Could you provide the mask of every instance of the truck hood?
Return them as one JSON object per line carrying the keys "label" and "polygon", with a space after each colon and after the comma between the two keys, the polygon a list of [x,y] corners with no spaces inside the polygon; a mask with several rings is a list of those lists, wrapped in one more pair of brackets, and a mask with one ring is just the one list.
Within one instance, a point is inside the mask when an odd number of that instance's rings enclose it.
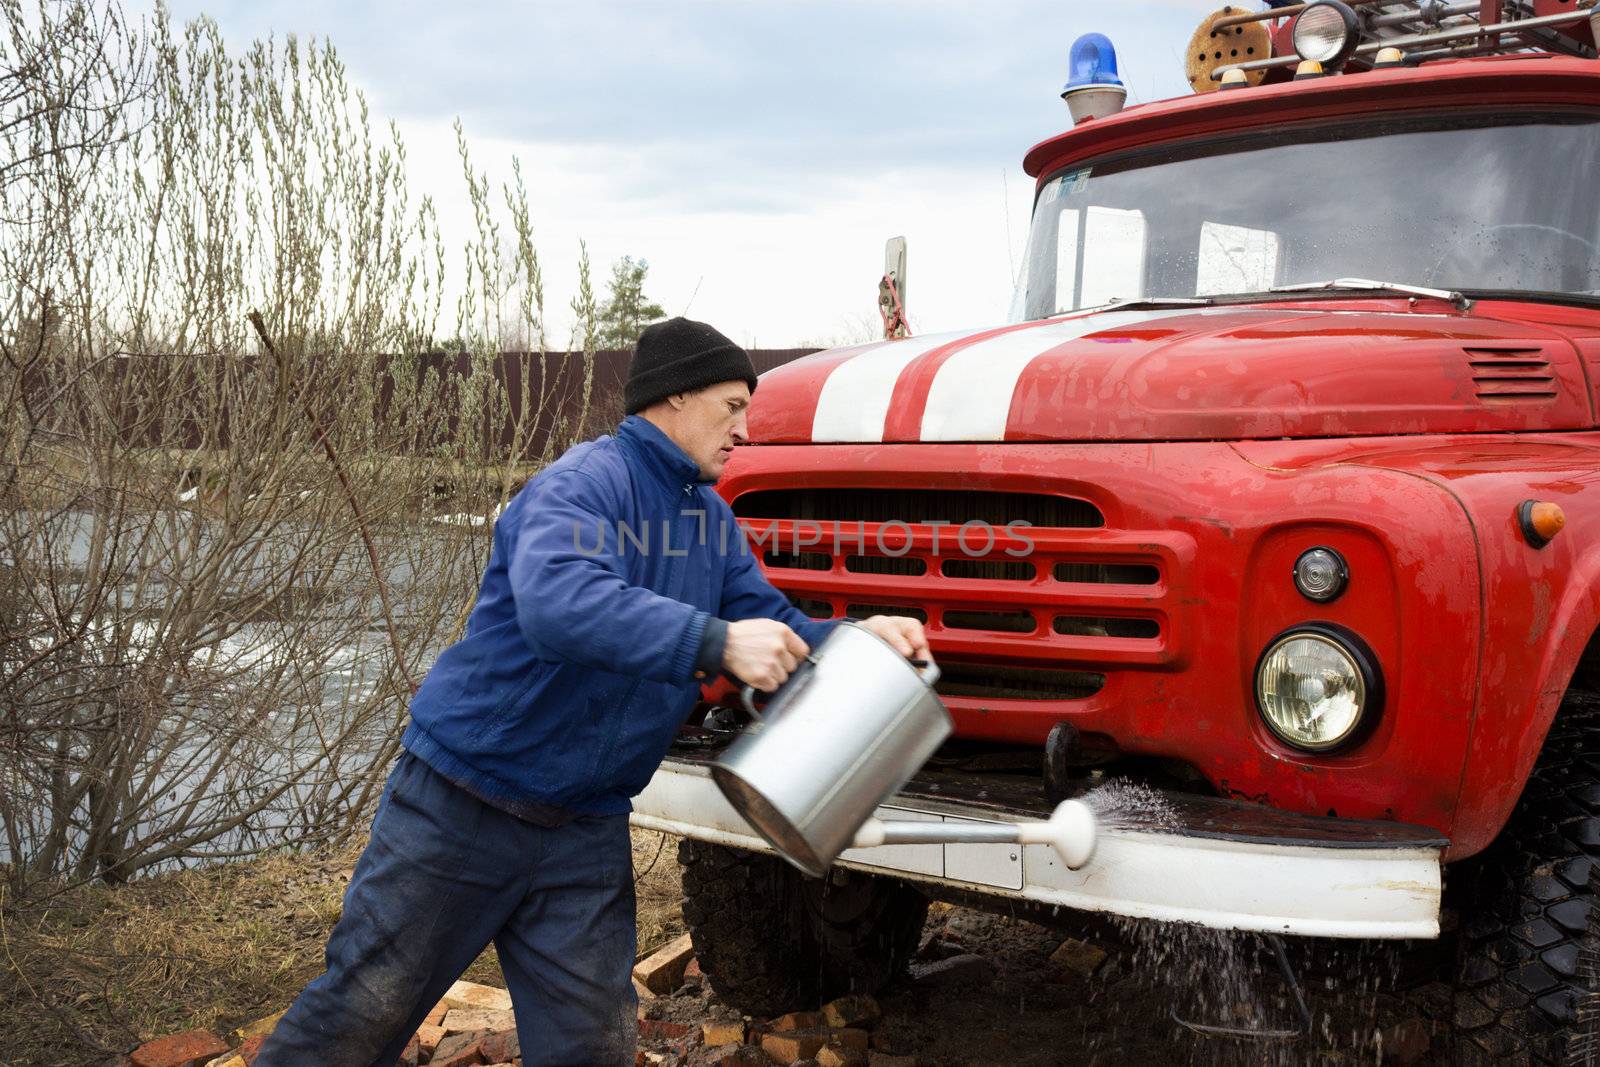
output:
{"label": "truck hood", "polygon": [[768,372],[760,378],[748,423],[755,443],[1244,439],[1575,429],[1593,425],[1583,366],[1571,341],[1539,327],[1482,313],[1482,305],[1468,313],[1411,311],[1402,301],[1339,307],[1256,305],[1203,308],[1097,311],[990,329],[919,337],[820,352]]}

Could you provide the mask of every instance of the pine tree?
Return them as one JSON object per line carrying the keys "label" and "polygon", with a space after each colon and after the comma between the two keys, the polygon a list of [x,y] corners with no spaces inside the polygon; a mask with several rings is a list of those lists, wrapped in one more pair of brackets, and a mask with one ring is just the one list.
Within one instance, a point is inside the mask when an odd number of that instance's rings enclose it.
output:
{"label": "pine tree", "polygon": [[608,287],[608,296],[599,309],[599,333],[597,341],[599,349],[612,350],[630,349],[634,346],[645,325],[665,317],[665,310],[659,305],[646,300],[643,290],[649,263],[643,259],[636,261],[630,256],[624,256],[613,265]]}

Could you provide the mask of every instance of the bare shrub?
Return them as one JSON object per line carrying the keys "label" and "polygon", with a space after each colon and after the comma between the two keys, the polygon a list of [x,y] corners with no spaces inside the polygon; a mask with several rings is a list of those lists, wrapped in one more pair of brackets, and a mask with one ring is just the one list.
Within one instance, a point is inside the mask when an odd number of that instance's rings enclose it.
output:
{"label": "bare shrub", "polygon": [[[175,29],[162,9],[142,24],[113,9],[70,0],[0,1],[0,393],[0,844],[0,864],[15,888],[89,879],[124,880],[146,869],[346,836],[370,809],[396,747],[407,701],[433,653],[460,630],[489,549],[489,518],[515,486],[589,420],[587,384],[577,411],[552,386],[561,377],[545,358],[542,279],[520,173],[496,190],[459,145],[476,224],[464,239],[446,242],[431,203],[409,191],[405,148],[393,129],[379,133],[329,45],[267,40],[231,55],[208,20]],[[506,329],[538,348],[509,376],[498,349]]]}

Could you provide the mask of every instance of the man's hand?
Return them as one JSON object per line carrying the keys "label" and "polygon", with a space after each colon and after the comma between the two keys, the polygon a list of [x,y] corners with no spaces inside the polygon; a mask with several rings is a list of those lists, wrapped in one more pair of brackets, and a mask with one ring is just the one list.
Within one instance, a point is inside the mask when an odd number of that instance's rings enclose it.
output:
{"label": "man's hand", "polygon": [[750,619],[729,623],[723,654],[723,667],[742,681],[764,692],[775,691],[809,652],[809,647],[788,625],[772,619]]}
{"label": "man's hand", "polygon": [[860,625],[882,638],[908,659],[931,661],[932,657],[927,641],[923,625],[916,619],[902,616],[878,615],[863,620]]}

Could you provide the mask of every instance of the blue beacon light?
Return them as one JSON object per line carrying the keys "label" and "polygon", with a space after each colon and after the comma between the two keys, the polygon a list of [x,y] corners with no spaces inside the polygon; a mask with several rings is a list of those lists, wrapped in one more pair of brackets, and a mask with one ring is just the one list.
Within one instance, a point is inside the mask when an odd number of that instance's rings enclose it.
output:
{"label": "blue beacon light", "polygon": [[1091,118],[1102,118],[1120,111],[1126,98],[1126,90],[1118,74],[1116,54],[1111,41],[1104,34],[1091,33],[1080,36],[1071,46],[1069,57],[1069,78],[1060,95],[1067,102],[1075,124]]}
{"label": "blue beacon light", "polygon": [[1123,86],[1118,74],[1118,66],[1114,45],[1104,34],[1090,33],[1080,36],[1071,47],[1069,57],[1070,78],[1063,88],[1063,95],[1080,89],[1102,86]]}

